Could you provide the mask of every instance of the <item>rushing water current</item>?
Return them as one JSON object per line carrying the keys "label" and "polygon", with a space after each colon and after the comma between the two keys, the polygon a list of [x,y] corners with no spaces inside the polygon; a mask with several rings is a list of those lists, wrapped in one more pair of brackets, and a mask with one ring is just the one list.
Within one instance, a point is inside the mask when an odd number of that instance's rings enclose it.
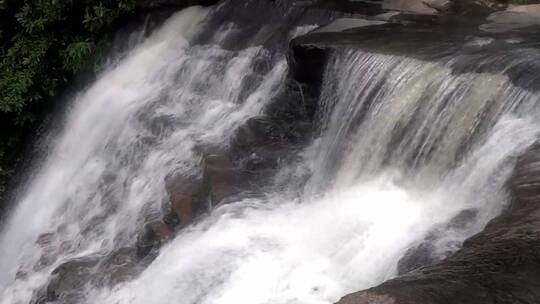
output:
{"label": "rushing water current", "polygon": [[[82,296],[60,303],[164,303],[239,304],[332,303],[349,292],[371,287],[397,275],[398,260],[435,230],[434,254],[442,257],[457,249],[464,239],[481,230],[509,201],[503,186],[512,170],[513,160],[535,141],[540,131],[538,94],[514,85],[504,73],[452,73],[453,59],[431,63],[404,57],[345,50],[333,53],[325,73],[316,115],[317,136],[301,151],[295,164],[283,167],[272,182],[292,188],[275,187],[255,197],[246,195],[212,210],[207,216],[179,232],[141,273],[115,286],[87,284],[80,287]],[[72,102],[63,129],[43,163],[36,170],[0,233],[0,304],[28,303],[48,281],[54,269],[66,261],[94,255],[105,255],[117,249],[132,246],[143,219],[159,212],[166,195],[164,179],[171,173],[197,174],[200,158],[194,151],[199,145],[227,146],[238,128],[251,118],[263,114],[268,104],[284,89],[288,69],[284,55],[253,44],[245,47],[223,48],[223,44],[240,30],[231,22],[220,25],[206,43],[196,43],[205,25],[215,16],[206,9],[193,7],[176,14],[117,64],[109,69]],[[475,214],[462,225],[446,225],[466,210]],[[289,28],[289,38],[313,27]],[[307,183],[294,182],[308,175]],[[39,240],[48,235],[45,247]]]}

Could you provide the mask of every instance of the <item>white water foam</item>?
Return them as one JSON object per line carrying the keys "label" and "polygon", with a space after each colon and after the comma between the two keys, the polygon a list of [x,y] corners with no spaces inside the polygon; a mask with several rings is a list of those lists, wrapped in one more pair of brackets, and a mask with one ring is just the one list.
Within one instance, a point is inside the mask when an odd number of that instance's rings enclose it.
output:
{"label": "white water foam", "polygon": [[[305,151],[305,159],[298,167],[311,169],[312,177],[302,195],[296,199],[282,193],[268,193],[265,199],[244,199],[215,209],[209,217],[181,231],[139,277],[113,287],[85,286],[85,303],[198,303],[202,304],[253,303],[332,303],[349,292],[370,287],[396,275],[398,259],[434,229],[443,226],[463,210],[478,209],[477,218],[463,228],[447,228],[436,244],[441,256],[456,248],[462,240],[480,230],[507,202],[503,185],[512,168],[513,158],[534,142],[539,134],[537,94],[514,86],[507,76],[477,73],[454,75],[447,66],[402,57],[350,52],[334,56],[327,73],[321,99],[322,135]],[[234,53],[213,45],[191,46],[189,40],[206,11],[195,7],[177,15],[162,29],[78,98],[60,140],[2,232],[0,270],[1,303],[26,303],[32,296],[32,292],[43,284],[53,269],[68,259],[94,253],[106,253],[132,242],[141,216],[147,208],[156,209],[165,195],[163,180],[169,172],[192,172],[198,159],[192,148],[199,143],[225,143],[245,120],[261,113],[285,79],[285,62],[279,59],[251,88],[245,89],[244,75],[252,73],[253,61],[266,56],[265,50],[254,46]],[[66,248],[56,253],[54,261],[38,269],[33,266],[44,251],[34,244],[39,234],[52,230],[57,237],[50,248]],[[16,271],[26,274],[14,281]],[[215,36],[225,39],[227,35],[218,31]]]}
{"label": "white water foam", "polygon": [[[171,172],[189,173],[197,170],[199,158],[193,151],[194,146],[204,144],[226,144],[236,128],[249,118],[260,114],[265,105],[280,88],[286,72],[286,61],[269,62],[271,69],[260,74],[253,69],[256,60],[265,60],[269,55],[259,47],[252,47],[236,52],[224,50],[215,45],[191,46],[190,41],[200,28],[208,9],[193,7],[180,12],[169,19],[166,24],[132,52],[119,64],[103,74],[98,81],[75,100],[62,134],[45,162],[36,174],[25,195],[13,211],[0,236],[0,281],[1,303],[27,303],[35,290],[45,283],[54,268],[66,261],[91,254],[105,254],[115,249],[132,244],[141,221],[149,213],[158,212],[166,196],[164,178]],[[45,232],[53,236],[43,248],[36,243],[36,239]]]}

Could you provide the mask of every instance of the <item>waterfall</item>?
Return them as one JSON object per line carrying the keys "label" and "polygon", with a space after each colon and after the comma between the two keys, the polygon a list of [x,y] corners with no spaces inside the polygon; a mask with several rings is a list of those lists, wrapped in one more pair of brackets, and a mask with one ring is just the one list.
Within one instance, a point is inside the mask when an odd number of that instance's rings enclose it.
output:
{"label": "waterfall", "polygon": [[302,153],[303,159],[298,165],[299,170],[311,169],[311,177],[300,196],[293,200],[281,193],[271,193],[264,199],[247,199],[217,208],[209,218],[185,231],[163,249],[159,257],[138,278],[115,289],[92,290],[92,296],[97,302],[126,303],[168,303],[172,298],[184,303],[333,303],[345,294],[373,286],[395,276],[399,259],[409,249],[432,235],[434,254],[443,257],[456,250],[464,239],[478,232],[507,205],[508,197],[503,185],[512,170],[514,159],[534,143],[539,134],[537,94],[515,86],[506,75],[482,73],[452,74],[451,64],[431,63],[404,57],[347,51],[335,53],[328,65],[320,101],[320,136]]}
{"label": "waterfall", "polygon": [[[28,191],[17,205],[4,227],[0,240],[0,290],[4,290],[1,303],[15,303],[27,301],[35,289],[47,279],[51,270],[63,262],[90,254],[105,253],[130,244],[136,236],[136,230],[142,218],[158,211],[165,196],[164,179],[171,172],[189,173],[196,170],[197,158],[192,152],[194,146],[208,143],[225,144],[238,126],[248,118],[258,114],[279,88],[286,72],[285,60],[272,60],[264,49],[254,46],[235,52],[222,49],[216,44],[227,36],[223,29],[212,45],[193,45],[189,43],[196,36],[207,13],[207,9],[195,7],[183,11],[170,18],[165,25],[129,54],[121,63],[102,74],[98,81],[77,97],[71,109],[63,131],[46,161],[35,175]],[[38,246],[36,239],[45,233],[52,233],[44,249]],[[268,60],[270,68],[254,70],[256,62]],[[23,277],[10,284],[17,272]]]}
{"label": "waterfall", "polygon": [[[534,143],[540,132],[539,94],[515,83],[505,71],[521,68],[522,61],[506,60],[500,73],[480,69],[497,59],[451,56],[434,62],[394,55],[377,54],[355,50],[335,51],[328,61],[315,116],[315,135],[308,145],[290,151],[296,157],[284,165],[257,195],[238,194],[231,203],[216,205],[207,215],[176,233],[138,273],[115,285],[82,283],[75,298],[63,299],[65,303],[205,303],[332,303],[349,292],[371,287],[397,275],[399,261],[408,250],[428,240],[434,247],[432,255],[440,259],[457,250],[463,241],[479,231],[506,207],[509,199],[504,184],[512,170],[514,159]],[[0,233],[0,303],[29,303],[48,282],[53,271],[66,262],[105,256],[133,245],[146,219],[160,216],[163,202],[167,200],[166,179],[172,174],[201,176],[201,156],[195,151],[202,146],[229,147],[239,128],[264,112],[286,88],[287,68],[284,51],[255,43],[277,17],[280,22],[277,36],[283,40],[315,28],[312,24],[293,23],[296,11],[264,21],[255,29],[240,28],[224,14],[226,4],[212,9],[193,7],[177,13],[148,38],[106,71],[71,103],[63,129],[46,158],[36,170]],[[455,68],[468,59],[480,68],[456,72]],[[232,38],[242,41],[231,47]]]}
{"label": "waterfall", "polygon": [[[320,102],[322,136],[318,141],[313,175],[306,189],[307,193],[316,193],[320,188],[343,189],[381,178],[424,200],[422,210],[439,223],[447,222],[462,212],[472,212],[476,218],[463,227],[444,232],[437,241],[437,252],[442,255],[457,249],[463,240],[482,230],[489,220],[499,214],[509,201],[504,185],[512,172],[515,159],[536,141],[540,131],[538,102],[540,94],[518,86],[503,72],[511,69],[528,70],[520,55],[509,61],[501,73],[474,72],[466,73],[454,73],[453,66],[472,60],[467,56],[452,56],[440,62],[431,63],[408,57],[367,53],[349,50],[336,53],[329,62]],[[471,56],[474,63],[481,67],[492,60],[506,61],[498,56],[480,60]],[[535,56],[536,52],[529,49],[529,56]]]}

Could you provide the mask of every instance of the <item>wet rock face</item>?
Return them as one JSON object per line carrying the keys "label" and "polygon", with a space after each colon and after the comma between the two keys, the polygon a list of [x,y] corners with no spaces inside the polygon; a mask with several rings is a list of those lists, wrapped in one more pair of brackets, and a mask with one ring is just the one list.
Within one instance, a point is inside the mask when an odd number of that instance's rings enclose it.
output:
{"label": "wet rock face", "polygon": [[[473,209],[468,209],[460,212],[447,224],[442,227],[438,227],[429,233],[421,243],[407,250],[403,257],[398,261],[398,275],[402,275],[422,267],[432,265],[441,261],[449,255],[450,255],[452,251],[451,249],[458,248],[461,244],[457,243],[454,241],[440,243],[442,238],[450,232],[454,231],[458,234],[460,230],[465,230],[469,228],[469,225],[473,223],[477,215],[477,210]],[[439,246],[443,246],[443,250],[437,247]]]}
{"label": "wet rock face", "polygon": [[484,231],[466,241],[462,249],[440,263],[419,269],[365,291],[348,295],[337,303],[344,304],[384,304],[388,303],[399,304],[432,304],[436,303],[469,304],[508,304],[521,303],[530,304],[537,303],[540,296],[540,149],[534,148],[521,158],[516,165],[515,172],[509,183],[515,198],[511,207],[507,212],[490,222]]}
{"label": "wet rock face", "polygon": [[98,258],[87,258],[83,259],[69,261],[57,267],[52,273],[52,278],[46,288],[41,291],[36,302],[38,304],[51,302],[71,304],[72,303],[80,303],[84,298],[82,291],[84,286],[89,283],[91,279],[98,262]]}
{"label": "wet rock face", "polygon": [[206,200],[207,193],[206,195],[202,178],[195,176],[172,175],[172,176],[166,179],[165,183],[169,201],[166,208],[166,216],[164,220],[170,227],[174,227],[178,226],[183,227],[191,223],[194,218],[207,211]]}
{"label": "wet rock face", "polygon": [[112,287],[119,283],[129,280],[140,273],[151,260],[141,258],[138,253],[136,248],[126,247],[114,251],[106,256],[93,256],[71,260],[64,263],[55,268],[51,274],[51,278],[48,284],[36,292],[31,303],[36,304],[54,303],[61,304],[74,304],[84,302],[85,300],[84,288],[89,285],[100,287],[106,286]]}
{"label": "wet rock face", "polygon": [[171,228],[162,221],[154,221],[146,224],[142,232],[138,236],[136,245],[137,251],[137,256],[141,258],[145,257],[153,251],[151,250],[158,249],[163,244],[173,238],[174,234]]}
{"label": "wet rock face", "polygon": [[100,263],[97,269],[95,278],[93,278],[94,284],[98,286],[106,286],[111,287],[128,280],[132,278],[141,272],[149,261],[141,260],[136,248],[128,247],[124,247],[113,252],[103,259]]}
{"label": "wet rock face", "polygon": [[211,154],[204,157],[204,178],[206,183],[208,183],[209,195],[212,205],[214,206],[223,202],[227,198],[235,195],[238,191],[235,186],[239,184],[238,175],[239,177],[239,169],[234,166],[228,155],[222,154]]}

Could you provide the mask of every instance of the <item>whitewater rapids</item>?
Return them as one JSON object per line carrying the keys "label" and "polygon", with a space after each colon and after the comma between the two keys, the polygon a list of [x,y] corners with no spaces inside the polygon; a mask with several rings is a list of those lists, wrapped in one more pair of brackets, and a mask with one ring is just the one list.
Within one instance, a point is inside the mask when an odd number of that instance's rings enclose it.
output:
{"label": "whitewater rapids", "polygon": [[[276,175],[275,185],[291,184],[307,174],[309,178],[301,189],[271,187],[256,198],[246,196],[226,205],[218,206],[206,217],[181,231],[161,249],[156,259],[138,276],[116,286],[85,285],[80,303],[285,304],[332,303],[348,293],[373,286],[397,275],[398,261],[409,249],[423,242],[428,233],[439,228],[435,255],[444,256],[458,249],[462,241],[480,230],[509,203],[504,185],[516,158],[535,142],[540,132],[537,94],[515,86],[506,75],[482,73],[453,74],[449,62],[430,63],[415,59],[350,50],[334,53],[325,72],[319,103],[316,138],[299,154],[299,160]],[[164,180],[171,172],[196,175],[199,157],[192,151],[202,144],[228,146],[237,129],[249,119],[260,115],[284,87],[287,77],[287,65],[283,54],[272,54],[262,46],[251,45],[235,50],[222,48],[221,43],[245,29],[235,27],[234,20],[219,26],[208,44],[194,43],[215,15],[210,10],[194,6],[172,16],[163,26],[109,70],[72,102],[63,130],[42,165],[36,169],[26,191],[3,226],[0,238],[0,304],[29,303],[36,291],[47,283],[53,270],[66,261],[91,255],[104,255],[134,243],[138,227],[148,214],[158,213],[166,196]],[[464,210],[475,210],[476,217],[459,229],[444,226]],[[51,232],[56,236],[47,249],[35,243],[41,234]],[[314,27],[289,28],[290,37]],[[51,259],[42,262],[44,253]]]}

